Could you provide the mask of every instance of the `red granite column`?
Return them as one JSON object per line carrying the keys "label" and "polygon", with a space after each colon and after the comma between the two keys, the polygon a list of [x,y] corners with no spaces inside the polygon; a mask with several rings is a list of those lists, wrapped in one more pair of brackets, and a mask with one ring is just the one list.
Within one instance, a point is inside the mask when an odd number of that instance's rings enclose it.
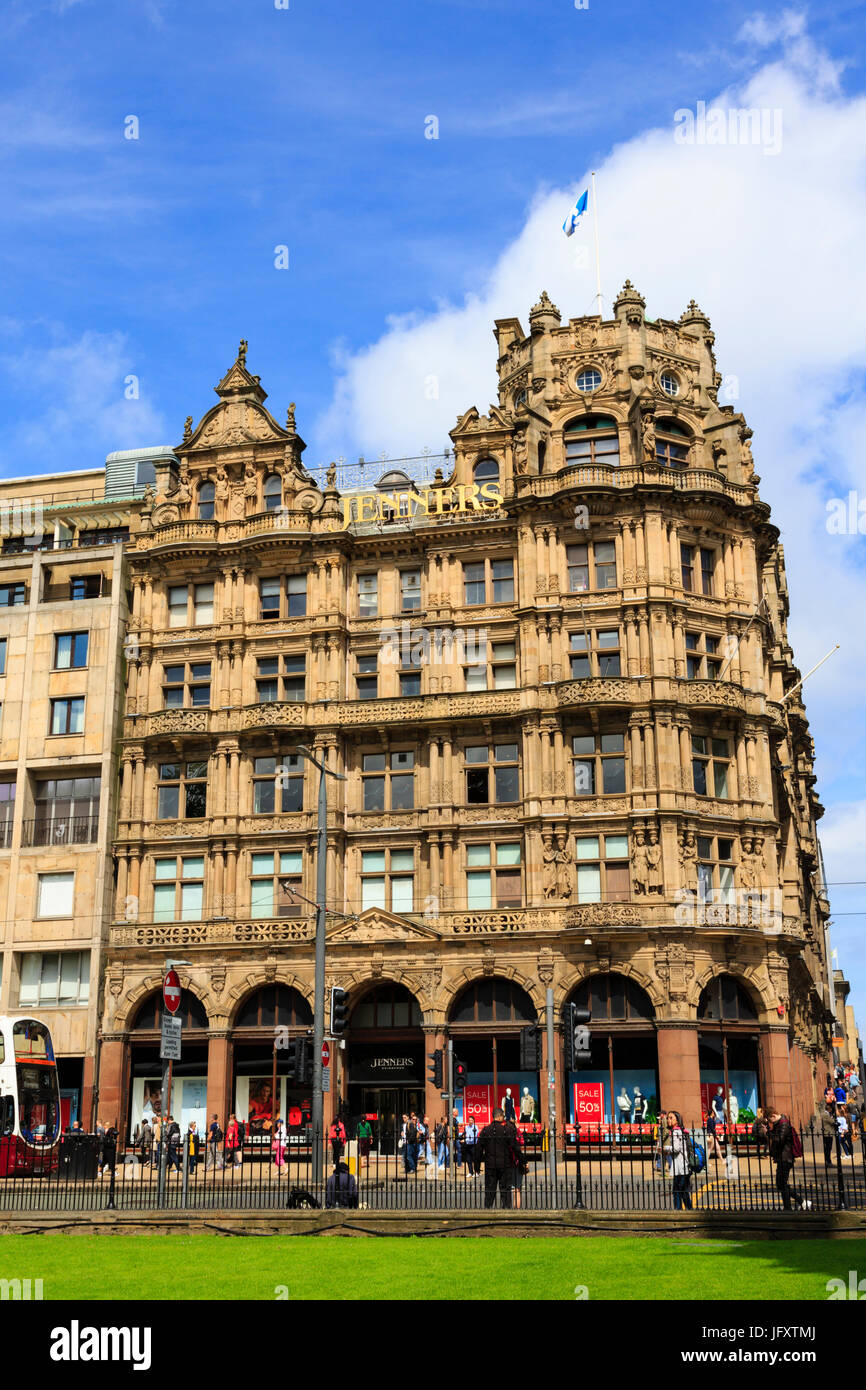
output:
{"label": "red granite column", "polygon": [[[120,1036],[103,1038],[100,1053],[98,1084],[98,1117],[115,1120],[120,1129],[124,1121],[123,1095],[124,1087],[124,1038]],[[86,1122],[89,1117],[88,1109],[83,1105],[83,1118]],[[87,1068],[85,1074],[85,1082],[87,1077]]]}
{"label": "red granite column", "polygon": [[658,1065],[660,1089],[660,1104],[664,1110],[677,1110],[687,1125],[699,1125],[702,1119],[699,1073],[698,1034],[697,1025],[668,1025],[660,1022],[657,1029]]}
{"label": "red granite column", "polygon": [[227,1033],[210,1033],[208,1041],[207,1083],[207,1125],[211,1123],[211,1116],[216,1112],[221,1128],[225,1131],[227,1125],[230,1106],[230,1095],[232,1052],[231,1042]]}

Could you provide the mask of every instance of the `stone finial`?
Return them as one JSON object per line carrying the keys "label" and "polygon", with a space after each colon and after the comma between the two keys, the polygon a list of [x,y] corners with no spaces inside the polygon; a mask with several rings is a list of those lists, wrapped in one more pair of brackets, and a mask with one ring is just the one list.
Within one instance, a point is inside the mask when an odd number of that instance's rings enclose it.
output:
{"label": "stone finial", "polygon": [[295,413],[296,403],[290,402],[287,412],[286,429],[293,436],[296,432],[296,428]]}
{"label": "stone finial", "polygon": [[246,367],[246,358],[248,346],[248,340],[242,338],[240,341],[237,358],[239,365],[244,368]]}
{"label": "stone finial", "polygon": [[190,440],[192,435],[193,418],[191,415],[185,418],[184,426],[183,441],[186,442]]}
{"label": "stone finial", "polygon": [[540,324],[550,321],[558,326],[561,320],[561,314],[557,307],[550,299],[546,291],[542,290],[539,301],[531,308],[529,317],[531,325]]}
{"label": "stone finial", "polygon": [[709,329],[710,325],[710,321],[697,304],[695,300],[691,299],[686,309],[680,317],[679,322],[684,325],[697,324],[703,325]]}

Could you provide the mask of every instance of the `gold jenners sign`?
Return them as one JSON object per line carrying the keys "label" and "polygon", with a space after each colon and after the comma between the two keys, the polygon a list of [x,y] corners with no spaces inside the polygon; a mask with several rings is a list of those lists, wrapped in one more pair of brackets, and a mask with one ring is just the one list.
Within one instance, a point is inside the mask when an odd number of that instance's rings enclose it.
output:
{"label": "gold jenners sign", "polygon": [[372,491],[343,497],[343,523],[346,528],[354,522],[372,522],[400,517],[413,517],[421,514],[433,517],[458,513],[480,513],[497,510],[501,505],[502,499],[497,482],[488,482],[480,485],[474,484],[437,487],[404,488],[389,492]]}

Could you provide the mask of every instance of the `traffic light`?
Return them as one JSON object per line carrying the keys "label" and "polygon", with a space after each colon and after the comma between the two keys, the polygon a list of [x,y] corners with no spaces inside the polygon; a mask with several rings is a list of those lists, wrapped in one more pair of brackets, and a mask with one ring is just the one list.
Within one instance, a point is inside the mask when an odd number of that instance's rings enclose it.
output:
{"label": "traffic light", "polygon": [[344,1033],[347,1025],[348,1007],[348,993],[340,987],[332,987],[331,991],[330,1012],[330,1031],[332,1036],[338,1036]]}
{"label": "traffic light", "polygon": [[299,1084],[307,1086],[312,1084],[313,1076],[313,1044],[309,1038],[304,1038],[298,1041],[298,1057],[296,1079]]}
{"label": "traffic light", "polygon": [[531,1025],[521,1029],[519,1037],[519,1070],[524,1071],[539,1071],[542,1065],[541,1044],[541,1031],[537,1026]]}
{"label": "traffic light", "polygon": [[429,1060],[428,1065],[431,1080],[435,1088],[441,1091],[443,1084],[443,1053],[441,1049],[435,1049]]}
{"label": "traffic light", "polygon": [[468,1081],[467,1069],[463,1063],[455,1059],[453,1064],[454,1086],[455,1093],[464,1090]]}
{"label": "traffic light", "polygon": [[569,1003],[564,1010],[565,1035],[564,1040],[564,1067],[566,1072],[576,1070],[580,1065],[591,1061],[590,1040],[589,1030],[587,1026],[591,1019],[591,1011]]}

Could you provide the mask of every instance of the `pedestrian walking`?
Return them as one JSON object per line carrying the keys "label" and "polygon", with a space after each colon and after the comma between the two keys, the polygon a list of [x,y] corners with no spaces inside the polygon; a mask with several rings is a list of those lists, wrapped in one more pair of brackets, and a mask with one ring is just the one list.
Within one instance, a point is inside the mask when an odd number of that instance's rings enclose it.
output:
{"label": "pedestrian walking", "polygon": [[848,1157],[852,1156],[853,1152],[850,1135],[849,1125],[846,1113],[845,1105],[837,1105],[836,1122],[836,1126],[839,1137],[840,1145],[842,1152]]}
{"label": "pedestrian walking", "polygon": [[656,1158],[656,1166],[664,1179],[670,1175],[671,1159],[668,1142],[669,1132],[666,1112],[662,1112],[658,1120]]}
{"label": "pedestrian walking", "polygon": [[833,1165],[833,1155],[837,1130],[834,1111],[828,1105],[824,1105],[820,1111],[819,1118],[823,1147],[825,1168]]}
{"label": "pedestrian walking", "polygon": [[762,1108],[758,1108],[751,1132],[752,1136],[755,1140],[755,1151],[756,1157],[760,1158],[763,1152],[769,1153],[769,1124]]}
{"label": "pedestrian walking", "polygon": [[479,1130],[474,1120],[470,1119],[465,1124],[463,1134],[463,1152],[467,1175],[477,1175],[480,1171],[480,1160],[478,1156],[478,1150]]}
{"label": "pedestrian walking", "polygon": [[331,1144],[334,1166],[338,1165],[342,1157],[346,1140],[346,1131],[342,1122],[339,1118],[335,1118],[328,1131],[328,1137]]}
{"label": "pedestrian walking", "polygon": [[770,1157],[776,1166],[775,1185],[782,1198],[783,1210],[790,1211],[796,1206],[803,1210],[811,1208],[811,1203],[796,1190],[790,1180],[794,1168],[795,1150],[795,1141],[794,1130],[788,1117],[775,1109],[771,1113],[770,1144]]}
{"label": "pedestrian walking", "polygon": [[516,1138],[518,1146],[518,1154],[515,1160],[514,1169],[512,1176],[512,1204],[515,1209],[521,1208],[521,1197],[523,1180],[528,1170],[528,1163],[525,1152],[525,1139],[520,1129],[516,1129]]}
{"label": "pedestrian walking", "polygon": [[419,1123],[419,1153],[420,1147],[424,1147],[425,1164],[427,1168],[431,1168],[434,1161],[433,1146],[433,1136],[428,1117],[425,1113]]}
{"label": "pedestrian walking", "polygon": [[197,1168],[201,1144],[196,1121],[189,1122],[187,1140],[188,1150],[187,1154],[188,1168],[189,1173],[193,1174]]}
{"label": "pedestrian walking", "polygon": [[179,1174],[181,1171],[181,1145],[182,1141],[180,1127],[171,1114],[167,1117],[166,1140],[168,1147],[168,1165],[174,1168]]}
{"label": "pedestrian walking", "polygon": [[281,1117],[278,1117],[273,1129],[272,1142],[272,1148],[274,1156],[274,1165],[278,1172],[285,1164],[285,1158],[287,1139],[287,1133],[285,1124]]}
{"label": "pedestrian walking", "polygon": [[155,1147],[155,1156],[154,1158],[155,1166],[159,1169],[161,1162],[162,1145],[163,1135],[163,1122],[160,1116],[156,1115],[153,1121],[153,1139]]}
{"label": "pedestrian walking", "polygon": [[460,1127],[458,1111],[455,1106],[452,1111],[451,1130],[451,1151],[452,1155],[454,1172],[461,1166],[461,1144]]}
{"label": "pedestrian walking", "polygon": [[711,1142],[713,1151],[712,1155],[715,1161],[725,1160],[725,1152],[720,1142],[719,1138],[718,1129],[720,1122],[714,1109],[711,1108],[707,1113],[705,1126],[707,1135],[708,1143]]}
{"label": "pedestrian walking", "polygon": [[449,1163],[448,1123],[443,1115],[435,1126],[434,1137],[436,1156],[436,1163],[437,1173],[440,1168],[447,1168]]}
{"label": "pedestrian walking", "polygon": [[478,1146],[485,1170],[485,1209],[494,1207],[498,1189],[501,1207],[510,1209],[513,1177],[516,1162],[521,1156],[516,1127],[513,1123],[506,1123],[503,1108],[496,1108],[493,1113],[493,1121],[482,1129],[478,1142]]}
{"label": "pedestrian walking", "polygon": [[225,1162],[227,1166],[242,1167],[243,1155],[243,1131],[234,1113],[229,1118],[225,1136]]}
{"label": "pedestrian walking", "polygon": [[140,1157],[140,1163],[142,1168],[151,1163],[154,1135],[153,1130],[146,1117],[143,1117],[139,1131],[138,1140],[138,1146]]}
{"label": "pedestrian walking", "polygon": [[358,1121],[356,1135],[358,1143],[359,1161],[369,1168],[369,1156],[372,1144],[372,1126],[365,1116]]}
{"label": "pedestrian walking", "polygon": [[403,1131],[403,1151],[404,1167],[406,1174],[417,1173],[420,1135],[418,1118],[414,1111],[408,1115]]}
{"label": "pedestrian walking", "polygon": [[671,1111],[666,1113],[669,1134],[667,1146],[671,1155],[671,1161],[673,1201],[675,1210],[692,1209],[692,1201],[690,1189],[691,1174],[687,1141],[682,1118],[679,1112]]}
{"label": "pedestrian walking", "polygon": [[95,1133],[97,1153],[97,1174],[101,1179],[103,1171],[103,1144],[106,1130],[104,1124],[99,1120],[97,1120],[94,1133]]}
{"label": "pedestrian walking", "polygon": [[219,1123],[217,1114],[213,1114],[208,1131],[207,1150],[205,1164],[205,1171],[208,1167],[223,1168],[223,1158],[220,1148],[223,1142],[224,1135]]}

